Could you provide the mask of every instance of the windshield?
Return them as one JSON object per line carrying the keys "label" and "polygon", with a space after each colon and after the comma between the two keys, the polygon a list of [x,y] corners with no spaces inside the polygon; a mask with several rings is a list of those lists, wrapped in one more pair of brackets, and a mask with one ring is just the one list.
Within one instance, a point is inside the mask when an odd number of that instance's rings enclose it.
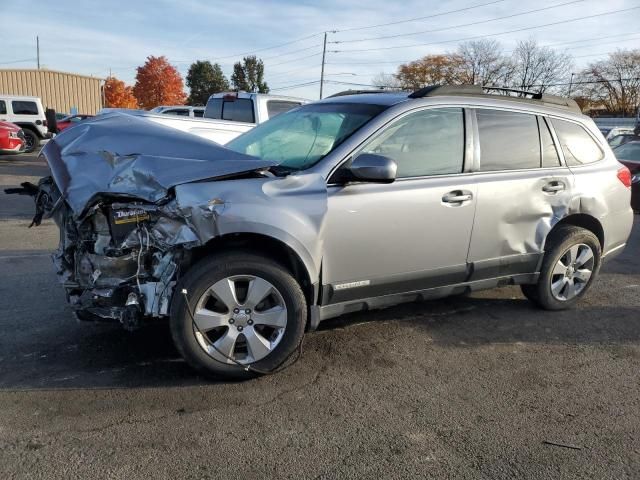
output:
{"label": "windshield", "polygon": [[225,145],[228,149],[269,160],[277,161],[280,167],[285,167],[289,170],[301,170],[311,167],[333,150],[357,130],[388,107],[377,105],[346,103],[318,103],[304,106],[279,115],[249,131]]}

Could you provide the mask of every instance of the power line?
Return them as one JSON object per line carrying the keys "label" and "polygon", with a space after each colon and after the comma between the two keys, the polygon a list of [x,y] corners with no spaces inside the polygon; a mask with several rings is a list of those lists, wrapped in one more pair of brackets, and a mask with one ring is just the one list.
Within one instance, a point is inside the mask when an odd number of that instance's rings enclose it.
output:
{"label": "power line", "polygon": [[577,81],[563,83],[545,84],[532,85],[528,88],[539,87],[553,87],[562,86],[587,84],[610,83],[614,83],[630,81],[636,81],[640,80],[640,77],[632,77],[628,78],[619,79],[611,80],[604,80],[582,81]]}
{"label": "power line", "polygon": [[497,33],[473,36],[444,41],[405,45],[382,47],[377,47],[364,49],[332,50],[331,53],[338,53],[361,52],[385,50],[425,46],[452,43],[470,40],[497,36],[540,28],[575,22],[587,19],[595,18],[640,9],[640,6],[606,12],[565,20],[511,30]]}
{"label": "power line", "polygon": [[340,33],[359,30],[375,28],[406,23],[438,17],[469,10],[504,2],[506,0],[497,0],[489,2],[458,9],[425,16],[411,18],[403,20],[379,24],[357,27],[335,30],[331,30],[332,33]]}
{"label": "power line", "polygon": [[36,60],[35,56],[34,58],[30,58],[26,59],[16,60],[5,62],[0,62],[0,65],[12,64],[29,62],[34,61]]}
{"label": "power line", "polygon": [[618,34],[592,38],[587,39],[575,40],[544,45],[549,47],[553,46],[569,44],[585,42],[600,40],[604,39],[613,38],[630,35],[636,35],[640,34],[640,32],[631,32],[633,33]]}
{"label": "power line", "polygon": [[294,73],[300,72],[302,71],[306,71],[318,67],[316,66],[311,66],[307,67],[299,68],[292,70],[291,70],[284,72],[278,73],[274,75],[269,75],[268,79],[272,80],[274,78],[276,78]]}
{"label": "power line", "polygon": [[323,53],[322,52],[318,52],[318,53],[313,54],[302,57],[292,59],[278,63],[270,65],[270,67],[273,67],[293,62],[302,61],[311,58],[319,56]]}
{"label": "power line", "polygon": [[340,40],[329,42],[333,44],[362,42],[376,40],[389,39],[431,33],[440,32],[458,28],[483,24],[530,14],[557,8],[577,3],[583,2],[585,0],[574,0],[549,6],[512,14],[468,23],[449,26],[436,29],[390,35],[348,40]]}
{"label": "power line", "polygon": [[254,50],[235,54],[222,57],[218,57],[212,60],[219,60],[237,57],[241,56],[248,55],[260,52],[279,48],[285,46],[303,41],[314,37],[319,36],[324,34],[324,32],[318,32],[295,40],[294,40],[280,44],[262,48]]}
{"label": "power line", "polygon": [[270,89],[270,91],[287,90],[301,87],[314,85],[320,83],[320,80],[316,80],[314,81],[308,82],[282,87],[278,87]]}
{"label": "power line", "polygon": [[[374,65],[397,64],[408,63],[416,60],[415,57],[414,59],[392,60],[376,61],[354,62],[344,61],[346,62],[327,62],[327,65],[343,65],[347,66],[360,65]],[[549,44],[544,44],[540,47],[554,47],[560,45],[579,43],[586,42],[591,42],[603,39],[625,36],[631,35],[632,36],[640,35],[640,31],[635,33],[630,33],[590,38],[586,38],[579,40]],[[596,45],[599,45],[636,40],[638,38],[631,38],[624,40],[618,40],[611,42],[603,42]],[[590,47],[595,45],[569,47],[565,50]],[[512,53],[514,50],[508,50],[503,53]],[[581,57],[573,57],[577,59]]]}
{"label": "power line", "polygon": [[321,44],[314,44],[314,45],[300,49],[268,57],[261,58],[261,60],[265,61],[297,53],[310,50],[316,48],[320,47],[323,45]]}

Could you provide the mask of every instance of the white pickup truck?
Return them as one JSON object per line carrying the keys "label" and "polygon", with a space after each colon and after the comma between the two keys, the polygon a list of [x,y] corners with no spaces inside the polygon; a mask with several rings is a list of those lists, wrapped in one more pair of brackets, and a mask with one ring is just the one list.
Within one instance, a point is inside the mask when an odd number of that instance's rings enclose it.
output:
{"label": "white pickup truck", "polygon": [[[203,137],[223,145],[257,125],[279,114],[309,102],[309,100],[299,98],[256,93],[234,92],[214,94],[210,97],[205,108],[204,118],[195,118],[137,110],[125,110],[129,113],[144,117],[151,121]],[[123,109],[111,109],[105,108],[100,113],[107,113],[111,111],[123,111]]]}

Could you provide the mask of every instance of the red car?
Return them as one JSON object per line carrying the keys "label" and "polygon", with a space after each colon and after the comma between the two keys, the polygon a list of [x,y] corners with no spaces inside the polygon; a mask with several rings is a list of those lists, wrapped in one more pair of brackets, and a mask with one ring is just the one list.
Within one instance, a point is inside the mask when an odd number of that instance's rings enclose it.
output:
{"label": "red car", "polygon": [[0,121],[0,153],[21,153],[25,148],[25,139],[24,134],[21,128],[13,123]]}
{"label": "red car", "polygon": [[57,129],[59,133],[72,126],[73,126],[86,119],[94,116],[95,115],[81,114],[76,114],[65,117],[57,122]]}

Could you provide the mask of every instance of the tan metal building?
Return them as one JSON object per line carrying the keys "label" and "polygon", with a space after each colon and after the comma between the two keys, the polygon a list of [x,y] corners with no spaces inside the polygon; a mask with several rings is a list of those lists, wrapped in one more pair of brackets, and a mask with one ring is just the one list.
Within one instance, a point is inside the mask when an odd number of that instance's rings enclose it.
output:
{"label": "tan metal building", "polygon": [[70,113],[72,108],[76,108],[78,113],[89,114],[96,114],[103,106],[103,94],[102,87],[105,79],[88,76],[43,69],[0,69],[0,94],[15,95],[24,95],[40,97],[44,108],[52,108],[59,112]]}

